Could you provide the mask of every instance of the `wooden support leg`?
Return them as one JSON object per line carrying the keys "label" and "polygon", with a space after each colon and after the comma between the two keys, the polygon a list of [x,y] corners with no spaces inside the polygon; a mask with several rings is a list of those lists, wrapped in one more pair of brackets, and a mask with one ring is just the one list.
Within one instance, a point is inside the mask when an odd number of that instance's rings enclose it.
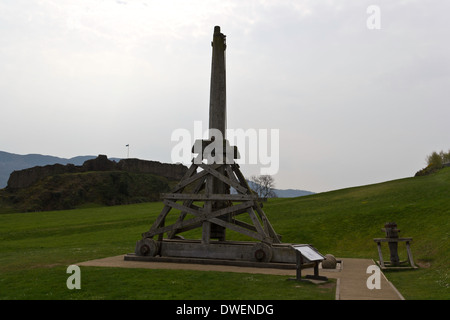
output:
{"label": "wooden support leg", "polygon": [[379,255],[379,259],[381,267],[384,268],[385,268],[385,266],[382,254],[381,247],[381,242],[377,242],[377,246]]}
{"label": "wooden support leg", "polygon": [[296,250],[296,279],[297,281],[301,281],[301,274],[302,258],[301,253]]}
{"label": "wooden support leg", "polygon": [[319,262],[317,261],[315,262],[314,263],[314,275],[307,275],[306,278],[309,279],[325,281],[329,280],[328,279],[328,278],[324,276],[320,276],[319,273]]}
{"label": "wooden support leg", "polygon": [[408,257],[411,267],[415,268],[415,266],[412,255],[410,248],[409,240],[408,242],[407,240],[406,245],[407,253]]}

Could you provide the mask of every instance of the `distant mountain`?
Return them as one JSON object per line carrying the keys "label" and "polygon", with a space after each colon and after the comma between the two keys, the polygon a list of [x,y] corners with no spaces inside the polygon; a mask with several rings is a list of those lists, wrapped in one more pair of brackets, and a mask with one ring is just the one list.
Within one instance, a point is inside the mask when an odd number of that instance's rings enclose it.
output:
{"label": "distant mountain", "polygon": [[304,196],[314,194],[314,192],[306,191],[305,190],[289,189],[281,190],[283,189],[274,189],[275,194],[280,198],[287,198]]}
{"label": "distant mountain", "polygon": [[[0,189],[6,187],[9,177],[12,172],[16,170],[20,170],[30,168],[37,166],[42,166],[56,164],[60,164],[64,165],[68,164],[81,165],[87,160],[96,158],[96,156],[80,156],[74,157],[69,159],[46,155],[36,154],[32,154],[22,155],[16,154],[0,151]],[[109,160],[113,160],[118,161],[118,159],[113,158]]]}
{"label": "distant mountain", "polygon": [[[314,194],[314,192],[304,190],[294,189],[273,189],[274,193],[276,194],[278,198],[290,198],[304,196]],[[253,189],[257,189],[254,182],[247,180],[249,187]],[[231,193],[238,193],[232,187]]]}

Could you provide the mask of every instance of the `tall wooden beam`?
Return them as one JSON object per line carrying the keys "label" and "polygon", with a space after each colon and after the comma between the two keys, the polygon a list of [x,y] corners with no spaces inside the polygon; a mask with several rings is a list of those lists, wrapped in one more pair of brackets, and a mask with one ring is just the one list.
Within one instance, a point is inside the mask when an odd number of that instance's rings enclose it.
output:
{"label": "tall wooden beam", "polygon": [[[194,158],[191,165],[179,183],[168,193],[161,194],[164,207],[149,231],[143,234],[143,239],[137,242],[135,251],[137,255],[162,255],[168,253],[183,257],[190,257],[248,259],[267,262],[271,260],[273,246],[280,243],[280,239],[258,203],[258,196],[249,186],[238,165],[234,160],[238,158],[239,154],[236,147],[231,147],[226,139],[226,77],[225,64],[226,36],[220,32],[220,27],[216,26],[213,33],[209,119],[210,136],[208,140],[197,140],[193,147]],[[241,246],[226,240],[225,234],[226,228],[260,241],[253,245],[246,244]],[[191,240],[175,240],[176,235],[197,228],[202,228],[202,236],[194,245]],[[235,218],[246,213],[250,219],[250,222],[241,221]],[[166,217],[174,211],[180,212],[177,220]],[[229,193],[231,188],[237,190],[236,194]],[[275,253],[274,257],[280,261],[279,254]],[[164,234],[169,238],[164,240]]]}

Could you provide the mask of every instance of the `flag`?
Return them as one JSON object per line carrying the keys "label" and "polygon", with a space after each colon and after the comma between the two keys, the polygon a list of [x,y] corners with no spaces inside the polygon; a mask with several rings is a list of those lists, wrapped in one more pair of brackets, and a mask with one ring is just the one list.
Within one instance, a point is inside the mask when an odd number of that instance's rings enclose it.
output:
{"label": "flag", "polygon": [[129,147],[129,144],[127,144],[126,147]]}

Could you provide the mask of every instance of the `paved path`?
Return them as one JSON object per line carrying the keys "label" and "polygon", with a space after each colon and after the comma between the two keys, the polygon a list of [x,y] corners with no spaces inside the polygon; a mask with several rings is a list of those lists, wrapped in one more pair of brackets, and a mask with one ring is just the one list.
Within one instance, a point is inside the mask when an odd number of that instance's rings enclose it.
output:
{"label": "paved path", "polygon": [[[344,300],[404,300],[403,296],[398,291],[386,278],[382,272],[381,274],[380,289],[368,289],[366,284],[367,280],[373,273],[366,273],[369,266],[374,264],[373,260],[367,259],[358,259],[344,258],[343,261],[343,268],[341,272],[337,272],[336,276],[339,280],[339,290],[337,299]],[[333,277],[329,273],[325,276]],[[325,271],[321,273],[325,275]]]}
{"label": "paved path", "polygon": [[[394,286],[390,283],[382,273],[380,279],[380,289],[368,289],[366,284],[367,278],[372,275],[365,272],[368,267],[374,264],[373,260],[367,259],[362,259],[342,258],[342,270],[333,270],[319,269],[319,274],[331,278],[337,279],[336,300],[402,300],[404,299]],[[207,271],[229,272],[252,273],[283,275],[291,275],[294,279],[297,271],[293,270],[228,266],[212,265],[190,264],[175,263],[155,262],[129,261],[125,261],[123,255],[82,262],[76,265],[81,266],[119,267],[132,268],[167,269],[177,269]],[[302,276],[313,273],[313,269],[303,269]]]}

